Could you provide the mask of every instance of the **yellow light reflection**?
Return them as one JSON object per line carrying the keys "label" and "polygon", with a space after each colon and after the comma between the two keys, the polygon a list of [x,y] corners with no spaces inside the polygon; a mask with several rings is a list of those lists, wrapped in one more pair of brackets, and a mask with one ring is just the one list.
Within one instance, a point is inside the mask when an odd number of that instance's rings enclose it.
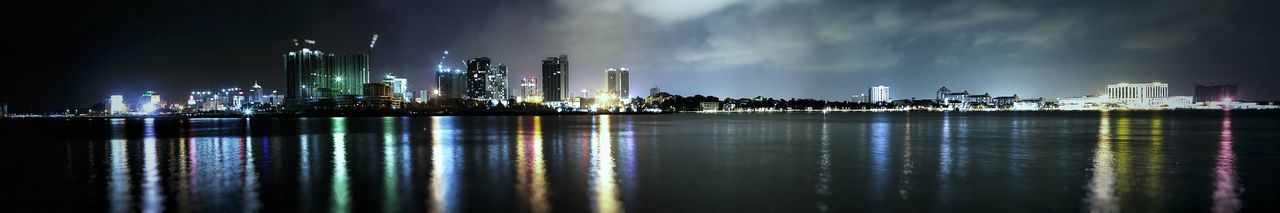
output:
{"label": "yellow light reflection", "polygon": [[[544,212],[550,212],[550,206],[547,199],[547,188],[545,174],[544,160],[542,150],[542,138],[540,116],[533,116],[531,127],[526,127],[524,117],[519,118],[518,129],[522,132],[517,135],[517,184],[516,189],[518,198],[526,199],[520,204],[525,211],[541,213]],[[527,128],[531,128],[531,130],[524,130]]]}
{"label": "yellow light reflection", "polygon": [[597,132],[591,145],[592,167],[591,169],[593,176],[592,182],[595,202],[593,207],[596,212],[621,212],[623,204],[619,199],[618,189],[615,168],[616,167],[612,150],[612,144],[613,140],[611,135],[610,120],[610,115],[599,115],[598,118]]}
{"label": "yellow light reflection", "polygon": [[1095,150],[1095,155],[1092,176],[1087,186],[1089,191],[1086,200],[1089,206],[1090,212],[1116,212],[1118,203],[1115,194],[1115,172],[1113,166],[1114,165],[1111,148],[1110,117],[1108,111],[1102,111],[1099,125],[1097,146]]}
{"label": "yellow light reflection", "polygon": [[1158,211],[1157,207],[1161,206],[1160,204],[1162,193],[1162,179],[1164,151],[1163,150],[1163,134],[1162,129],[1163,125],[1162,117],[1158,114],[1152,117],[1151,124],[1151,142],[1148,151],[1146,166],[1147,170],[1144,185],[1146,197],[1150,199],[1147,201],[1152,203],[1149,210]]}

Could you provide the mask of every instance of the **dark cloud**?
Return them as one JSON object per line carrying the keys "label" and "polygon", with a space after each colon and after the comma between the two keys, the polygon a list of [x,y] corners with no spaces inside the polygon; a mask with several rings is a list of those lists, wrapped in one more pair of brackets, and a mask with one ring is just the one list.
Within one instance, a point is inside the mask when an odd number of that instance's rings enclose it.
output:
{"label": "dark cloud", "polygon": [[[1275,58],[1280,55],[1275,13],[1265,9],[1280,6],[1270,1],[1011,1],[987,0],[929,1],[792,0],[643,0],[385,1],[272,1],[59,3],[38,3],[5,7],[20,15],[10,21],[20,35],[6,43],[6,49],[29,51],[17,76],[29,83],[7,86],[1,101],[50,103],[44,107],[80,106],[95,102],[112,92],[135,93],[152,88],[171,95],[196,86],[245,86],[258,79],[270,87],[284,84],[278,55],[288,49],[282,41],[299,36],[317,39],[327,48],[342,51],[360,49],[374,32],[382,35],[374,55],[376,74],[392,72],[409,77],[414,88],[430,87],[433,68],[442,50],[451,50],[456,65],[465,57],[488,56],[511,67],[513,79],[536,76],[541,57],[570,54],[573,90],[603,87],[604,68],[631,67],[634,92],[656,85],[668,91],[738,97],[758,95],[842,99],[876,84],[890,84],[894,97],[929,97],[942,84],[952,89],[1029,96],[1059,97],[1094,93],[1108,83],[1127,81],[1161,81],[1171,83],[1174,94],[1190,95],[1193,82],[1240,83],[1243,96],[1258,99],[1280,99],[1280,86],[1264,79],[1277,79]],[[65,79],[70,85],[36,83],[45,79]]]}

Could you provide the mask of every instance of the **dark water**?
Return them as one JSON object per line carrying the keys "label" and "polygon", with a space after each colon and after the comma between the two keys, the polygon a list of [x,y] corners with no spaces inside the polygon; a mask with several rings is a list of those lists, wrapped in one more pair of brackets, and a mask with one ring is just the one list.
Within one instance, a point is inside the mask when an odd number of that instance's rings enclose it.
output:
{"label": "dark water", "polygon": [[838,113],[603,116],[483,117],[430,117],[255,119],[8,120],[3,122],[3,209],[14,210],[145,212],[176,211],[219,212],[231,211],[302,212],[616,212],[723,212],[980,211],[1275,212],[1280,209],[1280,120],[1275,112],[1204,112],[865,113]]}

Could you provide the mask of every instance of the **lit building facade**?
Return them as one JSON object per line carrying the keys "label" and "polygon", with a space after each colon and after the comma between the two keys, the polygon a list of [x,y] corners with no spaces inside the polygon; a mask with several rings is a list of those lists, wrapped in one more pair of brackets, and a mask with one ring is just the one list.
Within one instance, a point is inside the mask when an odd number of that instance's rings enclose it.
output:
{"label": "lit building facade", "polygon": [[384,77],[382,82],[392,87],[393,96],[398,99],[404,102],[408,102],[412,101],[413,96],[412,92],[408,88],[408,79],[401,77],[397,77],[389,73]]}
{"label": "lit building facade", "polygon": [[488,84],[491,65],[491,60],[487,57],[479,57],[466,60],[466,98],[476,100],[488,100],[489,98]]}
{"label": "lit building facade", "polygon": [[569,72],[567,55],[561,55],[557,57],[549,57],[542,61],[542,89],[544,101],[555,102],[560,102],[567,101],[570,96],[570,91],[568,87],[568,76]]}
{"label": "lit building facade", "polygon": [[1144,109],[1159,108],[1186,108],[1191,106],[1191,98],[1183,96],[1173,97],[1169,96],[1168,84],[1157,82],[1149,83],[1121,83],[1108,85],[1106,91],[1106,97],[1112,100],[1124,108]]}
{"label": "lit building facade", "polygon": [[607,87],[606,91],[615,95],[620,99],[629,99],[629,69],[624,67],[618,69],[610,68],[606,70],[607,82]]}
{"label": "lit building facade", "polygon": [[508,74],[508,67],[501,63],[497,63],[490,66],[486,82],[487,84],[485,89],[488,94],[487,96],[490,100],[505,101],[510,98],[508,83],[509,81]]}
{"label": "lit building facade", "polygon": [[111,95],[108,100],[109,109],[109,113],[114,114],[118,114],[127,113],[128,109],[125,103],[123,96],[119,95]]}
{"label": "lit building facade", "polygon": [[369,81],[369,74],[370,62],[368,53],[355,53],[337,54],[327,53],[309,48],[316,42],[309,40],[300,40],[294,39],[294,44],[299,50],[286,53],[283,55],[286,74],[286,98],[299,103],[308,102],[325,99],[333,99],[337,96],[350,95],[360,95],[363,84]]}
{"label": "lit building facade", "polygon": [[889,91],[889,87],[884,85],[879,85],[870,88],[868,93],[870,97],[870,102],[875,103],[879,103],[886,102],[890,101]]}

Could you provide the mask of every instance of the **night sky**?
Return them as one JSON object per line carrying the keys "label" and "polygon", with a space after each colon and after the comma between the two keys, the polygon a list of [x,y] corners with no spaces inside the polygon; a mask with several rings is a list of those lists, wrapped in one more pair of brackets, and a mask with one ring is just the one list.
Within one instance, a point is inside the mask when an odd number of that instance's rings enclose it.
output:
{"label": "night sky", "polygon": [[1159,81],[1169,83],[1174,95],[1191,95],[1193,83],[1239,83],[1242,99],[1280,100],[1280,12],[1280,1],[1203,0],[1199,1],[868,1],[846,0],[420,0],[414,1],[166,0],[160,1],[27,1],[4,3],[6,42],[6,79],[0,97],[14,112],[47,111],[88,107],[116,93],[132,102],[148,89],[161,93],[166,101],[184,101],[188,90],[251,86],[256,80],[264,87],[283,91],[284,74],[281,54],[290,50],[290,38],[313,38],[323,52],[365,51],[372,34],[381,34],[373,54],[373,77],[389,72],[408,77],[414,90],[432,86],[434,68],[442,51],[449,50],[455,67],[465,58],[487,56],[510,67],[513,89],[521,77],[536,77],[543,57],[569,54],[571,90],[602,88],[606,67],[630,67],[632,96],[644,96],[653,85],[679,95],[705,94],[723,97],[770,97],[845,100],[875,84],[889,85],[893,98],[930,98],[940,85],[958,91],[1051,98],[1095,94],[1110,83]]}

